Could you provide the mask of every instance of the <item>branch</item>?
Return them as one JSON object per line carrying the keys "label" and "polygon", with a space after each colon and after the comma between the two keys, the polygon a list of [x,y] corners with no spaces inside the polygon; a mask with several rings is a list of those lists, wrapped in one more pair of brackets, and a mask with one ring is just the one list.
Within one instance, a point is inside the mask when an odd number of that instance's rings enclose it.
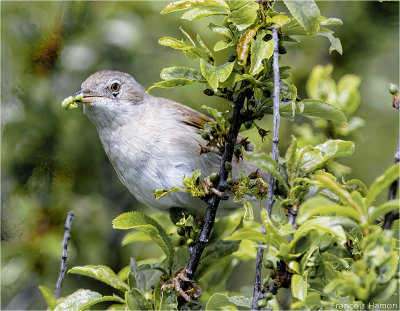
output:
{"label": "branch", "polygon": [[62,284],[67,268],[66,264],[67,256],[68,241],[70,237],[70,232],[73,216],[74,216],[72,211],[69,211],[66,218],[64,236],[62,245],[63,249],[60,272],[55,289],[55,290],[54,294],[56,299],[60,299],[60,292]]}
{"label": "branch", "polygon": [[[273,61],[274,83],[273,104],[274,124],[272,146],[272,158],[277,161],[279,156],[279,149],[278,151],[279,141],[280,113],[279,111],[280,93],[280,84],[279,63],[278,32],[277,28],[272,27],[272,34],[274,51],[273,52]],[[261,276],[262,264],[264,252],[264,248],[258,248],[257,252],[256,267],[255,280],[253,293],[252,310],[258,310],[258,300],[262,299],[264,295],[261,290]],[[275,181],[274,176],[270,173],[267,201],[267,210],[269,215],[271,215],[274,202],[274,191]],[[263,226],[261,231],[264,235],[266,232]]]}
{"label": "branch", "polygon": [[[385,215],[385,217],[383,225],[383,229],[390,229],[392,224],[394,220],[399,219],[399,211],[395,212],[396,211],[392,211]],[[398,187],[399,181],[397,178],[391,185],[389,189],[388,200],[389,201],[396,199]],[[396,164],[400,162],[400,139],[399,139],[395,156],[395,160],[394,163]]]}
{"label": "branch", "polygon": [[[242,122],[240,111],[244,105],[245,92],[241,92],[239,96],[233,100],[233,123],[230,128],[225,142],[224,151],[221,159],[218,184],[216,188],[222,193],[228,186],[226,182],[229,172],[225,167],[225,162],[230,162],[232,161],[234,149]],[[202,254],[210,236],[215,220],[217,209],[221,200],[221,197],[213,193],[211,197],[208,201],[208,205],[204,224],[201,231],[199,239],[194,246],[190,248],[190,258],[185,270],[185,274],[189,279],[193,279],[194,274],[198,267],[200,260]]]}

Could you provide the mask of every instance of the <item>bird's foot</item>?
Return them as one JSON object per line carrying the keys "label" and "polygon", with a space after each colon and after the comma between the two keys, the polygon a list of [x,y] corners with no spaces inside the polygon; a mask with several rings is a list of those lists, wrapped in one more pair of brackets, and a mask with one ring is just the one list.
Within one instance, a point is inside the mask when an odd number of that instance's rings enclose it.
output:
{"label": "bird's foot", "polygon": [[213,193],[218,196],[222,198],[225,197],[225,193],[220,191],[214,187],[213,182],[212,183],[209,177],[207,177],[204,179],[205,193],[206,195],[210,195],[208,194]]}
{"label": "bird's foot", "polygon": [[[194,281],[189,279],[184,273],[185,269],[181,269],[175,276],[172,284],[164,284],[161,288],[162,292],[163,291],[170,288],[174,288],[177,294],[178,294],[184,298],[187,302],[191,302],[192,300],[197,298],[201,296],[202,292],[202,291],[199,285],[194,282]],[[182,282],[186,282],[185,287],[187,287],[186,291],[183,289],[181,281]]]}

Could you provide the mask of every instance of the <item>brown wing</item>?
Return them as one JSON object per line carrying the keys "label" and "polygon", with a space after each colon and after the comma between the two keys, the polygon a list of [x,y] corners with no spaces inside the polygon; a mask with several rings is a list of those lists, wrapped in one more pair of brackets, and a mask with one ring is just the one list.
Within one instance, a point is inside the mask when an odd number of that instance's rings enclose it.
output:
{"label": "brown wing", "polygon": [[[172,109],[180,114],[182,122],[194,128],[199,131],[204,128],[204,125],[208,122],[214,122],[214,120],[206,115],[191,108],[176,102],[170,101],[168,99],[168,106]],[[240,134],[238,136],[237,143],[246,142],[243,146],[244,146],[246,151],[250,152],[254,150],[254,145],[246,140],[246,137]]]}

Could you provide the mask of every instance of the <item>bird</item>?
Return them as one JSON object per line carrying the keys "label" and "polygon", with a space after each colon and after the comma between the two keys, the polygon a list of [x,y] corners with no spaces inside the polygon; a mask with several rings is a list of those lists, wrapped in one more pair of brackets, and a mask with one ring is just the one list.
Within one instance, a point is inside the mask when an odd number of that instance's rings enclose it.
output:
{"label": "bird", "polygon": [[[185,192],[174,192],[157,200],[154,194],[157,189],[169,190],[177,186],[183,188],[183,177],[192,175],[193,171],[200,170],[202,178],[208,176],[213,172],[218,172],[220,165],[220,155],[214,152],[202,153],[201,148],[207,145],[207,141],[202,138],[200,131],[207,122],[212,122],[211,118],[189,107],[171,100],[154,96],[146,93],[146,89],[141,85],[129,74],[113,70],[102,70],[91,75],[81,84],[81,90],[76,93],[83,105],[83,112],[96,128],[103,148],[123,185],[134,195],[139,202],[154,209],[166,212],[172,208],[181,208],[194,215],[205,214],[207,204]],[[264,180],[267,180],[267,173],[244,159],[237,159],[232,161],[232,168],[233,179],[237,179],[241,170],[260,173]],[[222,216],[237,210],[242,206],[230,199],[222,202],[216,216]],[[247,150],[252,151],[252,144],[247,144]],[[244,138],[240,136],[238,140]]]}

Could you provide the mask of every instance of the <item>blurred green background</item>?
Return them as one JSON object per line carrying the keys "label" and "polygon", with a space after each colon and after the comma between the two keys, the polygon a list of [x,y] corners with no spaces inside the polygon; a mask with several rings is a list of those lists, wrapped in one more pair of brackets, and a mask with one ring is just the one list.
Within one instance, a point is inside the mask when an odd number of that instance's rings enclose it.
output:
{"label": "blurred green background", "polygon": [[[65,217],[68,210],[73,210],[75,215],[72,227],[68,261],[68,266],[92,264],[109,265],[116,271],[129,264],[129,257],[133,256],[138,260],[160,256],[159,249],[148,244],[138,243],[123,247],[119,246],[123,233],[112,229],[111,220],[124,211],[139,210],[149,214],[153,211],[139,204],[119,181],[101,147],[96,131],[80,110],[66,111],[61,110],[61,101],[80,89],[80,84],[93,72],[105,69],[116,69],[132,74],[145,88],[160,80],[159,73],[162,68],[177,65],[198,66],[178,52],[158,45],[157,40],[163,36],[181,37],[179,25],[191,34],[200,33],[210,48],[219,39],[205,27],[213,18],[190,23],[179,19],[179,13],[162,16],[158,14],[167,3],[162,1],[86,2],[7,2],[1,1],[1,66],[2,190],[1,247],[1,309],[42,309],[46,306],[38,289],[39,284],[54,288],[58,276]],[[281,57],[281,64],[293,66],[293,76],[301,97],[306,98],[305,82],[313,67],[319,64],[333,64],[335,80],[348,72],[362,77],[361,92],[362,103],[355,115],[367,120],[357,141],[355,155],[341,162],[353,168],[352,177],[360,178],[368,185],[392,163],[398,135],[398,114],[391,106],[391,97],[388,90],[389,82],[398,84],[399,70],[399,4],[394,2],[350,1],[324,1],[318,3],[324,16],[342,18],[344,25],[335,29],[344,49],[343,56],[328,53],[329,43],[324,37],[319,37],[296,43],[285,44],[289,52]],[[193,85],[183,88],[168,90],[154,89],[153,94],[170,98],[198,109],[205,104],[223,109],[227,104],[202,94],[202,86]],[[79,287],[88,288],[107,294],[111,290],[85,277],[66,275],[61,295],[67,295]],[[253,281],[253,261],[240,264],[227,286],[234,290]],[[292,131],[292,123],[284,119],[282,124],[281,155],[286,150]],[[217,59],[219,66],[229,54],[220,53]],[[269,118],[263,122],[265,128],[271,129]],[[268,150],[271,142],[266,138],[264,148]],[[285,9],[279,2],[276,9]]]}

